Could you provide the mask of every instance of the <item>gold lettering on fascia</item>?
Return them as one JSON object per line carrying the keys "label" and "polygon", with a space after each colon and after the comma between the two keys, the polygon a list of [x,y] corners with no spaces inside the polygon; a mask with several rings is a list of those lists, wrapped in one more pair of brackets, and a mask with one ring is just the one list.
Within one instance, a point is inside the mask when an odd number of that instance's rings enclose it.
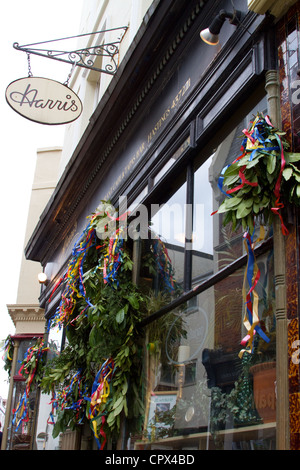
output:
{"label": "gold lettering on fascia", "polygon": [[131,171],[137,163],[148,147],[147,146],[166,123],[172,112],[181,102],[183,97],[191,86],[191,82],[190,78],[189,78],[173,99],[160,118],[147,136],[147,145],[145,141],[139,146],[139,147],[123,170],[119,175],[104,198],[105,200],[109,200],[112,195],[124,179]]}
{"label": "gold lettering on fascia", "polygon": [[191,82],[189,77],[187,81],[179,91],[170,104],[166,109],[151,131],[148,135],[148,143],[150,143],[153,138],[157,133],[163,126],[168,119],[171,113],[180,103],[183,97],[187,91],[190,87]]}

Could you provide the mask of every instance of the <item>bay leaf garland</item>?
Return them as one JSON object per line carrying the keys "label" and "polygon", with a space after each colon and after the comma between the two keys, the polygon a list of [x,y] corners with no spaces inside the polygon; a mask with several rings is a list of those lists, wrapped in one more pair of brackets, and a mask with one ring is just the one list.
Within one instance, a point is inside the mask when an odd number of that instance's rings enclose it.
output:
{"label": "bay leaf garland", "polygon": [[300,197],[300,170],[297,165],[300,160],[300,154],[288,152],[289,144],[285,137],[286,133],[275,128],[272,124],[269,117],[258,113],[248,128],[243,131],[244,136],[241,147],[241,154],[228,167],[223,170],[219,180],[219,185],[226,196],[217,211],[213,213],[224,214],[223,225],[232,224],[232,230],[234,231],[241,226],[252,235],[256,221],[270,226],[276,216],[280,217],[283,234],[289,233],[283,223],[282,212],[285,203],[299,205]]}

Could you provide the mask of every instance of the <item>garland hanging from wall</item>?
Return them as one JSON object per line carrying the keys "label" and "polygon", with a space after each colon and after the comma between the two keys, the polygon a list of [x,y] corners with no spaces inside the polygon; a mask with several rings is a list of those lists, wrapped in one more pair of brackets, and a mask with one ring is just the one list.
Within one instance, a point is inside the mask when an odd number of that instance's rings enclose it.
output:
{"label": "garland hanging from wall", "polygon": [[[269,117],[258,114],[250,124],[249,128],[243,131],[244,137],[241,148],[241,154],[229,165],[224,168],[219,178],[218,185],[225,197],[218,210],[213,213],[224,214],[223,226],[231,222],[233,232],[240,226],[245,230],[244,238],[246,251],[248,258],[243,290],[245,308],[244,325],[247,331],[247,335],[242,341],[241,357],[245,351],[253,352],[253,334],[258,334],[264,341],[269,342],[269,338],[263,333],[258,315],[258,296],[255,289],[260,276],[254,253],[255,245],[264,239],[264,226],[271,225],[275,217],[279,218],[283,235],[288,235],[288,230],[284,222],[282,212],[286,203],[300,204],[300,171],[294,163],[300,161],[300,154],[286,152],[290,144],[284,139],[285,133],[275,128],[272,124]],[[260,235],[254,240],[256,224],[260,225]]]}
{"label": "garland hanging from wall", "polygon": [[[127,218],[123,216],[116,218],[107,208],[108,204],[103,201],[103,209],[92,215],[87,226],[74,246],[66,274],[54,288],[55,291],[60,283],[64,285],[60,303],[48,326],[49,328],[65,328],[68,343],[64,350],[51,363],[47,364],[41,385],[43,392],[52,393],[51,405],[52,407],[48,422],[52,424],[54,437],[68,428],[72,429],[83,422],[84,416],[88,419],[99,450],[104,448],[109,435],[118,434],[122,415],[136,420],[144,413],[143,400],[138,391],[142,386],[142,356],[143,344],[141,332],[136,329],[148,310],[148,297],[131,281],[132,261],[130,255],[132,249],[125,237]],[[174,280],[166,247],[157,237],[153,237],[151,250],[153,267],[160,276],[167,292],[172,293],[176,284]],[[114,232],[108,232],[109,219],[116,224]],[[126,406],[130,399],[132,406]]]}
{"label": "garland hanging from wall", "polygon": [[4,371],[5,369],[10,377],[13,358],[14,350],[14,341],[11,335],[8,335],[4,342],[3,348],[2,348],[4,352],[2,359],[4,362]]}
{"label": "garland hanging from wall", "polygon": [[43,372],[43,368],[45,361],[46,352],[48,348],[44,346],[44,342],[43,339],[39,338],[34,345],[28,348],[26,352],[19,371],[19,375],[23,375],[25,378],[25,389],[17,405],[16,409],[13,410],[13,418],[12,423],[15,427],[14,431],[17,432],[22,424],[29,421],[29,407],[30,393],[34,390],[35,386],[40,384]]}

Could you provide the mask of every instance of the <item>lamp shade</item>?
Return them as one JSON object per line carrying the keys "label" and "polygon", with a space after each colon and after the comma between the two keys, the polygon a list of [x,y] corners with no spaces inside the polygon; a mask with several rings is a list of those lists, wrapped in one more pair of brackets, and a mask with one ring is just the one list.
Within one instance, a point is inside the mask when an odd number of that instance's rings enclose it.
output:
{"label": "lamp shade", "polygon": [[215,45],[219,43],[219,38],[218,36],[224,23],[227,18],[231,24],[237,26],[241,18],[241,12],[235,10],[234,13],[229,13],[224,10],[220,10],[219,14],[215,17],[208,28],[201,31],[200,34],[201,39],[208,44]]}
{"label": "lamp shade", "polygon": [[215,45],[219,43],[219,39],[218,35],[211,33],[210,29],[208,27],[200,32],[200,36],[202,40],[206,43],[210,45]]}

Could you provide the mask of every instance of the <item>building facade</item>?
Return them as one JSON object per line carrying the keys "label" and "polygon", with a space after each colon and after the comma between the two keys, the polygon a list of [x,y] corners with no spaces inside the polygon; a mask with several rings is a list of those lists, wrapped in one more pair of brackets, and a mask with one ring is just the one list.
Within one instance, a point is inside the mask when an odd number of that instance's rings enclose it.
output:
{"label": "building facade", "polygon": [[[11,339],[12,345],[9,355],[10,361],[10,382],[4,422],[2,427],[3,435],[2,450],[27,449],[32,449],[36,447],[35,440],[37,416],[36,412],[39,401],[39,395],[36,389],[31,393],[28,420],[16,433],[17,425],[13,424],[14,411],[17,407],[18,403],[24,393],[25,387],[25,377],[20,374],[21,363],[28,348],[33,346],[38,338],[43,338],[45,331],[45,312],[38,302],[41,286],[38,280],[38,275],[42,269],[40,263],[27,260],[24,255],[21,262],[16,304],[7,305],[8,311],[15,327],[15,332]],[[59,164],[61,157],[61,148],[44,148],[37,151],[36,164],[31,193],[25,237],[24,244],[26,245],[31,233],[38,221],[40,215],[51,195],[57,183]]]}
{"label": "building facade", "polygon": [[[224,198],[219,178],[223,171],[239,158],[245,130],[258,114],[268,116],[269,128],[283,129],[292,153],[299,152],[298,132],[299,2],[245,1],[158,1],[137,2],[142,9],[135,10],[135,2],[123,2],[118,14],[110,9],[112,2],[94,2],[94,12],[83,21],[87,30],[97,31],[124,27],[116,73],[112,77],[89,70],[77,71],[70,85],[81,98],[85,109],[82,118],[68,126],[59,181],[25,249],[27,259],[40,262],[50,282],[42,291],[39,302],[49,323],[59,312],[75,243],[85,237],[88,217],[100,210],[106,200],[122,215],[127,214],[127,240],[132,259],[132,282],[147,294],[147,310],[139,324],[138,384],[135,389],[140,407],[133,425],[129,419],[138,400],[127,399],[120,414],[113,408],[115,417],[120,416],[117,437],[105,439],[104,448],[137,449],[299,449],[299,364],[297,353],[299,343],[298,300],[298,205],[286,204],[282,211],[284,222],[277,216],[272,223],[263,220],[264,233],[258,235],[259,223],[247,254],[243,235],[245,228],[235,229],[218,210]],[[250,363],[253,355],[241,352],[243,339],[247,334],[244,319],[245,274],[251,255],[256,270],[260,275],[256,288],[258,321],[254,341],[258,354],[255,363]],[[223,20],[217,45],[208,45],[199,35],[216,17]],[[66,447],[87,448],[91,436],[81,422]],[[256,372],[262,362],[264,369],[258,375],[271,378],[255,396]],[[101,341],[101,327],[88,337],[95,349]],[[126,312],[119,310],[115,322],[122,326]],[[89,318],[95,313],[92,300],[87,304]],[[256,193],[259,214],[263,198]],[[235,9],[242,13],[234,22],[232,15]],[[255,341],[265,337],[269,338],[259,346]],[[258,186],[253,180],[248,189]],[[242,212],[249,216],[248,206]]]}

